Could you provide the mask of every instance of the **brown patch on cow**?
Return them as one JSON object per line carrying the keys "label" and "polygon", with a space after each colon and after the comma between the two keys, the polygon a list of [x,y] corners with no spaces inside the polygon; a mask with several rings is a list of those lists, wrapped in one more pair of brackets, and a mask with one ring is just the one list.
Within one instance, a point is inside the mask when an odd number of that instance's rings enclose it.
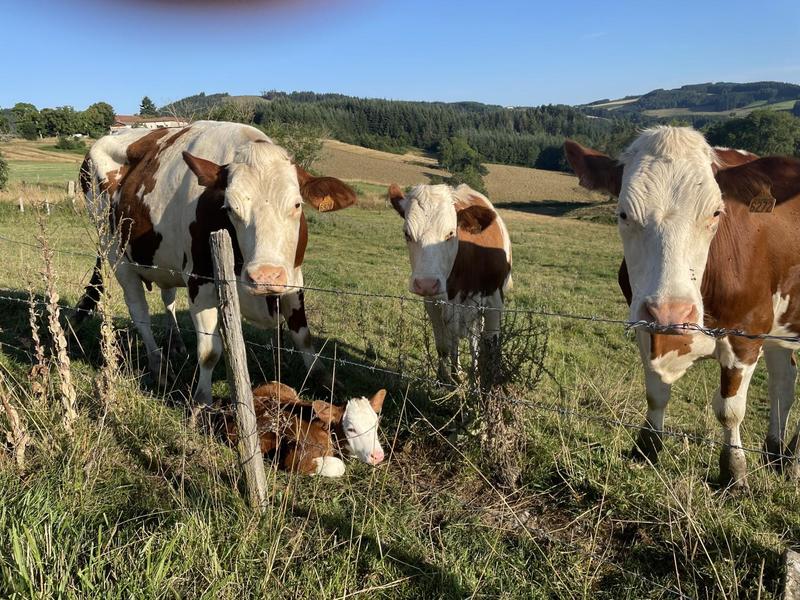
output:
{"label": "brown patch on cow", "polygon": [[569,164],[579,179],[579,184],[586,189],[606,192],[614,196],[619,196],[622,181],[623,165],[610,157],[598,151],[583,146],[571,140],[566,140],[564,144],[565,155]]}
{"label": "brown patch on cow", "polygon": [[405,218],[405,214],[401,204],[404,199],[404,193],[398,184],[393,183],[389,186],[387,194],[392,206],[401,217]]}
{"label": "brown patch on cow", "polygon": [[742,369],[738,368],[732,368],[722,367],[721,372],[721,378],[720,393],[723,398],[730,398],[736,395],[742,382]]}
{"label": "brown patch on cow", "polygon": [[341,210],[356,203],[356,195],[354,191],[340,180],[332,177],[314,177],[295,164],[301,196],[306,202],[323,212]]}
{"label": "brown patch on cow", "polygon": [[[447,293],[450,300],[454,299],[458,294],[479,294],[485,296],[492,295],[496,290],[501,290],[511,270],[511,266],[504,248],[503,233],[498,221],[498,216],[492,211],[494,217],[489,219],[485,212],[489,210],[482,198],[471,196],[469,203],[460,202],[455,205],[458,212],[469,211],[470,216],[465,223],[466,227],[458,227],[458,249],[455,261],[447,281]],[[479,224],[488,222],[484,229]]]}
{"label": "brown patch on cow", "polygon": [[140,264],[151,265],[162,238],[160,233],[155,232],[149,209],[143,199],[155,188],[156,182],[155,176],[160,166],[160,156],[180,138],[189,131],[190,127],[181,129],[159,144],[171,131],[167,129],[156,130],[131,143],[126,150],[127,163],[119,168],[107,174],[102,186],[112,199],[118,193],[113,204],[113,220],[122,242],[127,243],[132,261]]}
{"label": "brown patch on cow", "polygon": [[651,361],[664,356],[672,352],[677,352],[678,357],[688,354],[691,350],[692,336],[686,335],[650,334],[651,344],[650,343],[651,353]]}
{"label": "brown patch on cow", "polygon": [[305,311],[304,294],[301,289],[297,294],[299,303],[299,307],[293,310],[291,314],[287,320],[287,324],[290,330],[296,333],[302,329],[308,327],[307,319]]}
{"label": "brown patch on cow", "polygon": [[308,242],[308,225],[304,213],[301,212],[300,218],[298,240],[294,264],[294,268],[299,268],[302,264],[304,260],[304,257]]}
{"label": "brown patch on cow", "polygon": [[632,290],[625,260],[623,259],[618,272],[618,284],[627,302],[628,306],[630,306],[632,301]]}
{"label": "brown patch on cow", "polygon": [[188,295],[193,302],[196,297],[202,284],[213,283],[213,263],[210,245],[210,236],[213,231],[227,230],[231,238],[234,255],[234,263],[236,276],[241,273],[243,258],[238,242],[235,229],[223,207],[228,179],[228,171],[226,167],[222,167],[218,173],[217,179],[212,184],[205,188],[198,199],[195,215],[195,221],[190,224],[189,231],[191,238],[192,273],[188,281]]}

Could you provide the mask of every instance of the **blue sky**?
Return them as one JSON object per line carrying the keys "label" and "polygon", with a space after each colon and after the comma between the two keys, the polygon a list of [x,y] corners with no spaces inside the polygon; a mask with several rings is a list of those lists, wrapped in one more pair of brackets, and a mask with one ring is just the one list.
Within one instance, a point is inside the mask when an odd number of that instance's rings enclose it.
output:
{"label": "blue sky", "polygon": [[148,95],[159,105],[200,91],[257,94],[264,89],[329,91],[371,97],[449,101],[474,100],[505,105],[572,104],[697,82],[775,80],[800,83],[800,2],[789,0],[762,2],[578,2],[393,0],[285,1],[280,5],[229,0],[214,3],[229,8],[199,7],[189,0],[153,2],[126,0],[0,0],[3,25],[0,37],[0,107],[24,100],[42,106],[71,105],[79,109],[97,100],[109,101],[122,114],[136,112],[141,96]]}

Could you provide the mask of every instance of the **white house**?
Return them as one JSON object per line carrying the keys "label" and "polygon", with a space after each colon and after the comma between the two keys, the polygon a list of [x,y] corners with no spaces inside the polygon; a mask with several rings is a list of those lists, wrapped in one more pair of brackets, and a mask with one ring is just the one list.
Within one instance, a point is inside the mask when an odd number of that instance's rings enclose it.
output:
{"label": "white house", "polygon": [[144,117],[133,115],[116,115],[114,122],[110,128],[110,133],[116,132],[133,128],[140,128],[155,129],[184,126],[190,123],[181,117],[170,116]]}

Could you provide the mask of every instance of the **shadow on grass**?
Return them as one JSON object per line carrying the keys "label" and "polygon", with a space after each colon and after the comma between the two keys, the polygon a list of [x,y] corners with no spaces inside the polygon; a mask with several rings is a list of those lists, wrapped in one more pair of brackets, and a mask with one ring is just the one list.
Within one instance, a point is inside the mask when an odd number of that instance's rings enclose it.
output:
{"label": "shadow on grass", "polygon": [[494,206],[498,209],[512,210],[532,214],[547,216],[559,217],[564,216],[575,210],[592,206],[597,203],[587,202],[546,200],[542,201],[520,202],[495,202]]}

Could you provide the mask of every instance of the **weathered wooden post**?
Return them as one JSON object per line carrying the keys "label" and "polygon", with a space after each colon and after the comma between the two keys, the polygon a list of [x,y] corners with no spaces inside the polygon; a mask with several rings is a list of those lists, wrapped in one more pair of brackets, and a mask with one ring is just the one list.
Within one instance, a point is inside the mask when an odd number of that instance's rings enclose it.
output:
{"label": "weathered wooden post", "polygon": [[253,402],[251,384],[247,367],[245,348],[241,326],[240,306],[236,284],[236,277],[234,269],[234,257],[230,236],[226,230],[211,233],[211,246],[220,318],[220,328],[238,433],[237,447],[240,463],[244,472],[249,499],[251,507],[263,512],[266,505],[266,476],[261,452],[256,418]]}
{"label": "weathered wooden post", "polygon": [[18,199],[18,203],[19,209],[20,212],[24,213],[24,208],[23,199],[21,195]]}
{"label": "weathered wooden post", "polygon": [[67,190],[67,194],[69,198],[73,199],[73,203],[74,205],[75,187],[75,181],[71,179],[68,183]]}
{"label": "weathered wooden post", "polygon": [[800,553],[788,549],[784,552],[783,561],[786,569],[784,577],[783,588],[783,600],[800,600]]}

